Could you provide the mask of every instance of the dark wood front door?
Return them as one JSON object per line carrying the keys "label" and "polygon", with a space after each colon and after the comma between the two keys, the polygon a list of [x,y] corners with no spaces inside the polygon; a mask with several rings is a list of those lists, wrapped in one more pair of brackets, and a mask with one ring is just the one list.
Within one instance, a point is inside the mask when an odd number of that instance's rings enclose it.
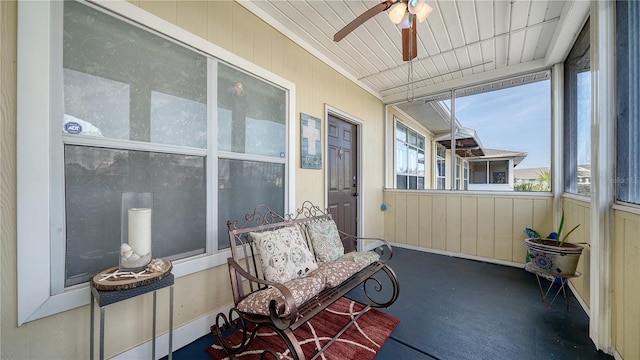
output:
{"label": "dark wood front door", "polygon": [[[337,225],[338,229],[350,234],[357,235],[358,224],[357,213],[358,194],[357,163],[357,126],[329,115],[328,120],[328,155],[327,159],[329,184],[328,185],[328,208]],[[343,241],[345,248],[345,253],[356,249],[356,242],[347,243]]]}

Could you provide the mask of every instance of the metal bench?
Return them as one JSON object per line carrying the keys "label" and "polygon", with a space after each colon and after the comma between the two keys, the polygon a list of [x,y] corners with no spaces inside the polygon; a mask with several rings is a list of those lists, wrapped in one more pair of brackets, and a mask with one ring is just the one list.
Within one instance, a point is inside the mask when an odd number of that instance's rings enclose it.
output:
{"label": "metal bench", "polygon": [[[378,241],[379,246],[367,253],[347,253],[344,257],[349,259],[370,258],[374,254],[376,259],[368,264],[360,263],[354,273],[349,273],[347,278],[336,284],[328,280],[322,288],[307,295],[301,303],[300,296],[295,297],[290,290],[291,285],[266,280],[263,271],[253,238],[250,234],[272,231],[291,226],[300,226],[308,243],[308,235],[304,230],[306,224],[323,221],[333,221],[328,211],[315,206],[307,201],[295,214],[279,215],[264,204],[257,207],[241,221],[228,221],[232,257],[228,258],[228,262],[234,305],[227,315],[221,313],[216,316],[216,323],[211,326],[211,330],[230,357],[241,353],[250,346],[259,328],[267,327],[275,331],[284,342],[294,359],[305,359],[302,349],[293,332],[343,296],[367,305],[361,314],[372,307],[388,307],[396,301],[399,293],[398,279],[388,263],[392,256],[392,247],[384,239],[361,238],[340,232],[341,241],[371,240]],[[353,270],[354,264],[334,262],[319,263],[321,268],[308,273],[305,279],[315,276],[320,269],[334,266]],[[255,309],[247,306],[248,298],[257,295],[267,298],[265,308]],[[321,349],[317,349],[316,357],[329,347],[341,334],[357,320],[356,317],[340,331]],[[236,331],[243,331],[240,343],[232,344],[225,335]],[[275,356],[273,349],[263,349],[263,356],[268,353]]]}

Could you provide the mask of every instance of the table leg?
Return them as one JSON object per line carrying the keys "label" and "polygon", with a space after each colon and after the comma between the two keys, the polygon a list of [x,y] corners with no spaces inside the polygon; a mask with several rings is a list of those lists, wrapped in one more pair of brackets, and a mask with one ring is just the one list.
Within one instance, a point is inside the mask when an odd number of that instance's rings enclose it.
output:
{"label": "table leg", "polygon": [[173,309],[174,291],[174,287],[175,286],[171,285],[170,290],[170,299],[169,320],[169,345],[168,356],[168,360],[172,360],[172,348],[173,326]]}
{"label": "table leg", "polygon": [[104,360],[104,327],[105,313],[105,309],[104,307],[100,307],[100,360]]}
{"label": "table leg", "polygon": [[91,295],[90,308],[90,360],[93,360],[94,356],[94,296],[92,291],[90,291]]}
{"label": "table leg", "polygon": [[155,342],[156,332],[156,299],[157,291],[153,291],[153,307],[152,338],[152,360],[156,360]]}

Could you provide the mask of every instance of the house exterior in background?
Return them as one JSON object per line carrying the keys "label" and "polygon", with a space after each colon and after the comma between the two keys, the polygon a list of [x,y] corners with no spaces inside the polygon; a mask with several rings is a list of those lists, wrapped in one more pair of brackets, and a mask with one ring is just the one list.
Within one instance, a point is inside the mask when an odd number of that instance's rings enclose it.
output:
{"label": "house exterior in background", "polygon": [[550,191],[551,187],[550,168],[546,167],[540,167],[538,168],[531,168],[515,169],[514,174],[514,185],[516,190],[525,191]]}
{"label": "house exterior in background", "polygon": [[485,148],[480,138],[475,130],[462,125],[459,120],[455,118],[455,157],[452,156],[451,123],[451,111],[443,101],[432,101],[428,120],[419,126],[411,126],[395,118],[395,189],[438,189],[514,191],[514,168],[527,157],[527,153],[509,150],[502,150]]}
{"label": "house exterior in background", "polygon": [[487,190],[514,191],[515,177],[514,173],[516,166],[522,162],[528,153],[505,150],[491,149],[484,149],[485,155],[471,158],[468,159],[471,176],[470,177],[469,190]]}

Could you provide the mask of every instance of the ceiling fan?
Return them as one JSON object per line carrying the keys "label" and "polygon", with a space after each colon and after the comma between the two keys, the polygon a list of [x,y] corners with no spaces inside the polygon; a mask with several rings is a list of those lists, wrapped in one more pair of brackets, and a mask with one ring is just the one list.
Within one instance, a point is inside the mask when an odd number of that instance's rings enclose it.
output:
{"label": "ceiling fan", "polygon": [[352,21],[334,35],[334,41],[338,42],[366,21],[378,14],[389,9],[389,17],[392,22],[402,28],[402,39],[403,61],[409,61],[418,56],[417,55],[416,24],[416,18],[422,23],[433,10],[424,0],[387,0],[367,10]]}

